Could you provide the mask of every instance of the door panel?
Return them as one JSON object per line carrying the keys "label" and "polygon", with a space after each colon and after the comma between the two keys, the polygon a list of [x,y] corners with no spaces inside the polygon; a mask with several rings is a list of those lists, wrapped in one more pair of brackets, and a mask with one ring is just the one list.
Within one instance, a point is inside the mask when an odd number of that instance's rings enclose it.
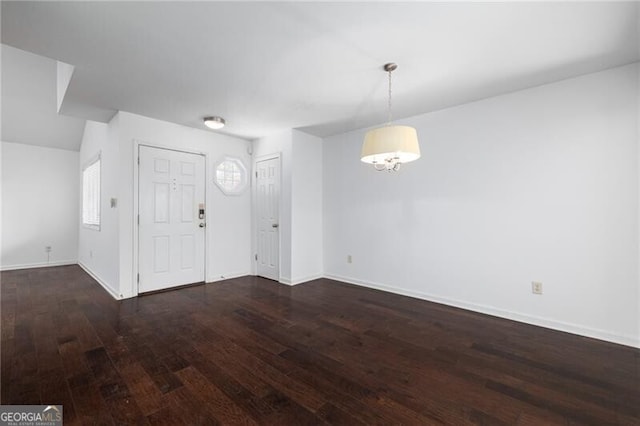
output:
{"label": "door panel", "polygon": [[257,213],[258,222],[257,237],[257,275],[275,280],[279,280],[279,206],[280,184],[280,163],[279,158],[274,158],[257,162],[256,167],[257,177],[256,181]]}
{"label": "door panel", "polygon": [[169,218],[169,203],[170,189],[168,183],[162,183],[154,182],[154,187],[155,191],[153,205],[155,214],[154,223],[167,223]]}
{"label": "door panel", "polygon": [[153,236],[153,271],[157,273],[169,272],[169,259],[170,255],[169,250],[169,237],[165,235],[163,236]]}
{"label": "door panel", "polygon": [[171,287],[204,281],[205,243],[205,228],[199,225],[205,221],[198,217],[198,204],[205,204],[205,178],[204,157],[200,155],[143,146],[139,150],[139,271],[140,275],[139,292],[153,291]]}
{"label": "door panel", "polygon": [[182,235],[180,243],[181,243],[181,261],[180,265],[183,270],[188,269],[193,269],[194,265],[195,243],[193,235]]}
{"label": "door panel", "polygon": [[195,218],[194,211],[195,213],[195,189],[194,185],[181,185],[181,211],[180,220],[184,223],[193,222]]}

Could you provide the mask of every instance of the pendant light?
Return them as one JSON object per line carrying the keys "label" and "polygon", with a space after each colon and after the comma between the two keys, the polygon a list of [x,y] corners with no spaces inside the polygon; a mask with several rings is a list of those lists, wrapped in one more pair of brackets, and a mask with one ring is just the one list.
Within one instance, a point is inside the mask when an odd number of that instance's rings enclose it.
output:
{"label": "pendant light", "polygon": [[420,150],[417,135],[415,128],[407,126],[392,125],[391,104],[392,87],[391,78],[391,72],[398,68],[396,63],[386,63],[383,68],[388,74],[388,121],[385,126],[370,130],[366,133],[362,147],[361,156],[361,161],[366,163],[373,164],[375,170],[381,171],[385,170],[389,172],[399,170],[402,163],[407,163],[416,160],[420,157]]}

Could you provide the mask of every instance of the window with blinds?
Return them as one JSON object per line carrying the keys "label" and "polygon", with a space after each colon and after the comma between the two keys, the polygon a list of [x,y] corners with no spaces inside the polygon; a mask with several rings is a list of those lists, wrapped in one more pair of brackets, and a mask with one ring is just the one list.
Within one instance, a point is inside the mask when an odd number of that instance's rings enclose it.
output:
{"label": "window with blinds", "polygon": [[95,160],[90,163],[87,167],[83,169],[82,176],[82,221],[84,226],[94,229],[100,230],[100,203],[101,169],[101,161],[99,155]]}

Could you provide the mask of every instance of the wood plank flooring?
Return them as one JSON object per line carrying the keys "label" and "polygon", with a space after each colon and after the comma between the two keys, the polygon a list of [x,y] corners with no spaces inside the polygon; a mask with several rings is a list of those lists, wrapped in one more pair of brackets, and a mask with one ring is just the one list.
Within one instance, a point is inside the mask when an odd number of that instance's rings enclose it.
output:
{"label": "wood plank flooring", "polygon": [[360,425],[386,424],[425,425],[433,424],[542,425],[595,424],[640,425],[640,350],[535,327],[410,298],[325,280],[290,287],[252,276],[135,298],[117,302],[77,266],[1,272],[1,400],[3,404],[64,404],[65,425],[85,424],[116,425],[134,424],[195,425],[238,424],[300,425],[313,424]]}

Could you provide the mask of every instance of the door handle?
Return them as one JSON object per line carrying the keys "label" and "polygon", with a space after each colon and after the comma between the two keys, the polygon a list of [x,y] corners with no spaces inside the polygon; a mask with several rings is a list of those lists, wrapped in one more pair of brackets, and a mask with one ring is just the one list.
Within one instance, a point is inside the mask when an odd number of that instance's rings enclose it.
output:
{"label": "door handle", "polygon": [[206,227],[206,223],[201,223],[200,222],[199,227],[202,228]]}
{"label": "door handle", "polygon": [[274,228],[278,228],[279,226],[279,224],[275,223],[277,224],[272,224],[273,229]]}

